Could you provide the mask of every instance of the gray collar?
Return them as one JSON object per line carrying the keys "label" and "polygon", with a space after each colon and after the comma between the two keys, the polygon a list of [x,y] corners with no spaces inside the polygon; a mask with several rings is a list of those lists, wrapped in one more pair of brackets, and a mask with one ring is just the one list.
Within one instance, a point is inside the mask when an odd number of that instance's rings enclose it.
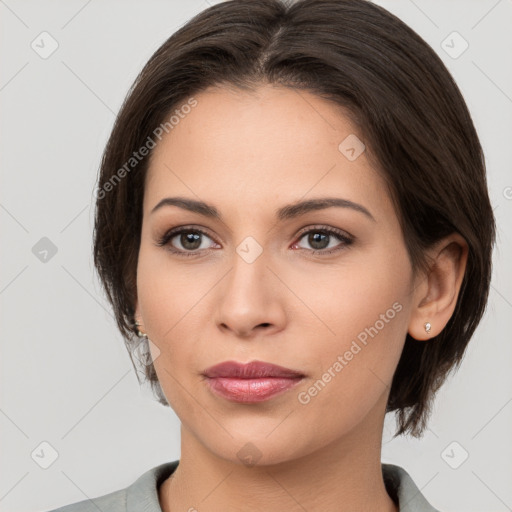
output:
{"label": "gray collar", "polygon": [[[126,488],[126,512],[161,512],[158,496],[158,487],[178,466],[179,460],[159,465],[145,472],[132,484]],[[382,467],[384,482],[389,495],[399,504],[399,512],[440,512],[430,505],[407,472],[401,467],[396,465],[383,463]]]}
{"label": "gray collar", "polygon": [[399,512],[440,512],[428,502],[405,469],[397,465],[381,463],[385,486],[388,493],[399,505]]}

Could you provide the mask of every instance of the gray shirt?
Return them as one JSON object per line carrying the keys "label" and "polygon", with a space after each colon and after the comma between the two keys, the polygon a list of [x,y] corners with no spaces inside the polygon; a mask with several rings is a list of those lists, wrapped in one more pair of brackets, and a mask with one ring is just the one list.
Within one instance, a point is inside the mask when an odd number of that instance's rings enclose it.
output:
{"label": "gray shirt", "polygon": [[[84,500],[55,509],[47,512],[162,512],[159,504],[158,487],[177,467],[179,460],[171,461],[154,467],[142,474],[137,480],[127,487],[98,497],[91,500]],[[440,512],[430,505],[417,487],[408,473],[402,467],[395,465],[382,463],[382,468],[384,481],[388,494],[398,504],[400,512]]]}

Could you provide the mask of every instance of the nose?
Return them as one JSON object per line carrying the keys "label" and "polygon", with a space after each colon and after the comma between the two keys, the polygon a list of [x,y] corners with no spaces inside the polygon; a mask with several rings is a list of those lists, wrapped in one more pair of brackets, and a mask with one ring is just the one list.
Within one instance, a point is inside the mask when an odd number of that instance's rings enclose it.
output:
{"label": "nose", "polygon": [[264,333],[267,335],[279,332],[283,329],[286,323],[286,315],[284,287],[281,281],[275,276],[275,271],[269,267],[269,261],[264,252],[254,262],[248,262],[238,254],[234,254],[232,267],[217,290],[217,296],[216,323],[221,331],[230,332],[235,336],[246,339],[256,337]]}

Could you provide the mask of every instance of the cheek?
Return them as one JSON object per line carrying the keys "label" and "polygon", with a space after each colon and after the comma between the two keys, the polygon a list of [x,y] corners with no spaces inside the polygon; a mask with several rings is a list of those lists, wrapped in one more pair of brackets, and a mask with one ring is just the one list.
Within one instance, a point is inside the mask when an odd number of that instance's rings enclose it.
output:
{"label": "cheek", "polygon": [[405,250],[380,251],[367,258],[362,257],[350,264],[308,277],[301,278],[297,296],[306,297],[314,314],[322,323],[315,320],[315,335],[310,324],[310,333],[303,340],[317,340],[313,343],[314,351],[306,344],[303,349],[311,354],[315,375],[308,385],[320,378],[317,396],[314,389],[307,391],[306,401],[314,394],[317,406],[329,408],[330,399],[342,400],[351,410],[361,409],[362,404],[371,405],[390,384],[404,344],[407,331],[410,303],[411,268]]}
{"label": "cheek", "polygon": [[[168,396],[168,390],[175,395],[177,387],[174,378],[182,382],[185,375],[189,377],[198,371],[197,357],[204,351],[200,345],[203,341],[197,332],[203,332],[203,327],[210,317],[203,310],[208,303],[208,297],[219,278],[218,273],[204,267],[201,273],[193,266],[177,266],[175,262],[171,267],[169,256],[161,249],[142,247],[139,256],[137,275],[138,300],[149,338],[158,349],[154,365],[158,376]],[[210,357],[216,357],[213,352]]]}
{"label": "cheek", "polygon": [[410,290],[412,274],[405,247],[387,247],[382,243],[370,248],[365,248],[349,254],[337,264],[303,268],[298,272],[293,269],[281,269],[283,273],[288,273],[287,281],[293,283],[293,292],[302,299],[312,313],[304,317],[316,322],[316,330],[330,347],[337,339],[342,345],[348,340],[354,339],[361,333],[360,338],[364,340],[364,330],[376,324],[379,333],[392,335],[403,329],[406,314],[402,312],[410,299]]}
{"label": "cheek", "polygon": [[194,312],[193,305],[198,299],[198,290],[190,286],[190,278],[179,273],[166,271],[164,266],[142,250],[139,256],[137,280],[139,305],[141,309],[149,339],[153,345],[152,354],[153,364],[162,389],[170,406],[181,418],[183,414],[196,415],[195,409],[190,407],[190,398],[184,390],[185,376],[190,377],[194,371],[193,362],[194,350],[192,337],[187,334],[187,328],[194,324]]}
{"label": "cheek", "polygon": [[177,266],[164,248],[150,247],[150,242],[146,241],[140,249],[137,272],[137,284],[138,300],[148,332],[156,340],[162,342],[172,337],[181,322],[188,322],[188,315],[198,300],[205,292],[211,278],[198,278],[197,273],[191,266]]}
{"label": "cheek", "polygon": [[175,360],[169,355],[174,350],[172,344],[164,341],[173,337],[181,319],[185,313],[182,309],[187,298],[182,296],[188,290],[176,282],[176,273],[166,272],[158,256],[153,248],[146,249],[143,245],[140,249],[137,272],[137,293],[139,305],[148,336],[159,351],[159,355],[153,363],[158,374],[161,362]]}

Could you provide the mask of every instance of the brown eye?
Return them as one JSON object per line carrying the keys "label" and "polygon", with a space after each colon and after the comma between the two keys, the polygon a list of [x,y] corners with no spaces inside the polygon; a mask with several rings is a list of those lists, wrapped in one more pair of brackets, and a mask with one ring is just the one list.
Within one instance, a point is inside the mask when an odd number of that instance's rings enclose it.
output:
{"label": "brown eye", "polygon": [[201,244],[201,240],[202,234],[195,232],[183,232],[173,237],[172,239],[177,238],[184,249],[191,250],[195,250],[200,248]]}
{"label": "brown eye", "polygon": [[[303,232],[300,236],[299,242],[293,245],[301,249],[308,250],[314,254],[330,254],[336,252],[353,243],[353,238],[342,232],[333,228],[321,227],[317,228],[311,228],[307,231]],[[304,239],[311,248],[299,246],[300,241]]]}
{"label": "brown eye", "polygon": [[157,242],[157,246],[165,246],[170,251],[176,254],[187,256],[192,256],[197,255],[201,252],[210,249],[212,244],[208,244],[207,240],[213,241],[204,231],[196,228],[181,227],[183,228],[173,229],[165,233]]}

